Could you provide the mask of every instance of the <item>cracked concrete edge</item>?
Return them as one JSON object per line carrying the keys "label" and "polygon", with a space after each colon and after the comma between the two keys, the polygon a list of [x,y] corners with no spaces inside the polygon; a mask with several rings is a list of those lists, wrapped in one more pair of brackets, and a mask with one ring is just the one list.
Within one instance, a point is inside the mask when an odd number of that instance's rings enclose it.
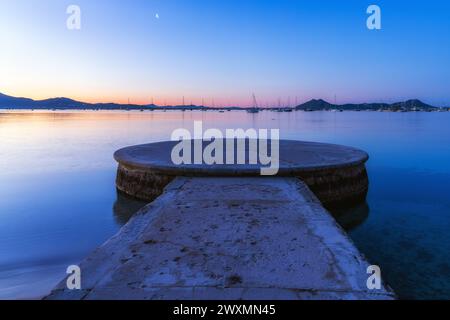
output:
{"label": "cracked concrete edge", "polygon": [[[345,269],[347,273],[352,273],[350,278],[352,287],[356,288],[357,292],[364,292],[370,295],[379,295],[388,297],[395,300],[397,297],[392,288],[383,281],[382,289],[374,291],[362,286],[361,283],[366,283],[361,274],[359,269],[350,268],[356,261],[359,265],[363,265],[366,270],[371,264],[362,252],[358,250],[354,242],[328,211],[323,207],[321,203],[312,191],[303,183],[299,180],[297,184],[298,189],[304,197],[310,203],[312,211],[324,211],[328,214],[320,216],[321,223],[317,224],[309,224],[313,233],[320,238],[325,247],[330,249],[330,253],[334,256],[335,260],[340,267]],[[337,237],[330,237],[331,232],[329,232],[330,228],[337,231]],[[314,220],[312,216],[309,217]],[[349,243],[350,245],[346,244],[345,242]]]}
{"label": "cracked concrete edge", "polygon": [[[125,300],[185,300],[189,301],[206,300],[257,300],[266,301],[289,300],[392,300],[392,295],[384,293],[367,293],[366,291],[330,290],[295,289],[257,287],[230,287],[230,288],[199,286],[195,287],[168,287],[147,289],[133,288],[126,286],[120,288],[100,288],[92,290],[83,290],[82,299],[102,300],[121,299],[126,296]],[[79,297],[65,291],[60,291],[57,293],[63,293],[66,299],[79,299]]]}

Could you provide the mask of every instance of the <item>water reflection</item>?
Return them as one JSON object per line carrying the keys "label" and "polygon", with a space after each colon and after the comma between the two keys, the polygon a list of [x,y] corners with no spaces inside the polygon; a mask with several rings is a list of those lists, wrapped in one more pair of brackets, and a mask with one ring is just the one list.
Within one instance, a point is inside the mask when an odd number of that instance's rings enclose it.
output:
{"label": "water reflection", "polygon": [[370,208],[366,201],[349,208],[341,209],[335,209],[330,211],[332,215],[343,229],[348,232],[356,228],[361,225],[366,221],[369,216]]}
{"label": "water reflection", "polygon": [[125,225],[134,214],[146,205],[148,204],[148,202],[139,200],[131,197],[117,190],[116,192],[117,198],[113,206],[114,219],[117,224],[121,226]]}

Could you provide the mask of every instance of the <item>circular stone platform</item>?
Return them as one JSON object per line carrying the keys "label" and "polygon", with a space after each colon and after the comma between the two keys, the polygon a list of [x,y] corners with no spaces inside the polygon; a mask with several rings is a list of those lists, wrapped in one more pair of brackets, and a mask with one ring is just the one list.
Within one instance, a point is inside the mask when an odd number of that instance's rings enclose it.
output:
{"label": "circular stone platform", "polygon": [[[364,151],[350,147],[328,144],[285,140],[281,140],[279,150],[279,167],[278,176],[298,177],[305,182],[323,204],[327,208],[352,205],[365,199],[368,189],[368,178],[365,166],[368,156]],[[178,176],[260,176],[261,164],[253,165],[249,164],[241,165],[225,165],[190,164],[174,165],[171,159],[172,148],[180,142],[161,142],[128,147],[117,151],[113,156],[119,164],[116,182],[117,188],[128,195],[145,200],[152,201],[161,194],[165,186]],[[203,142],[203,149],[209,142]],[[248,150],[249,145],[247,140],[246,146]],[[224,159],[226,153],[224,147]],[[269,145],[269,155],[271,149]]]}

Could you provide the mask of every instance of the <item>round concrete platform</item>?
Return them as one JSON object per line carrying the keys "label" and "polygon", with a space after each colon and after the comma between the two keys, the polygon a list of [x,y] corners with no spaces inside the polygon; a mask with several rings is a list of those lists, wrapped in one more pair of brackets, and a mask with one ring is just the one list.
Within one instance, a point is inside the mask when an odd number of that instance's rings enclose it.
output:
{"label": "round concrete platform", "polygon": [[[346,206],[365,199],[368,188],[368,180],[365,163],[368,159],[367,153],[358,149],[344,146],[320,143],[281,140],[279,147],[279,167],[278,176],[298,177],[304,181],[326,207]],[[260,176],[262,167],[268,167],[257,164],[225,164],[221,165],[193,164],[185,164],[177,165],[172,162],[171,157],[172,149],[178,142],[169,141],[128,147],[118,150],[113,156],[119,164],[116,182],[117,187],[120,191],[140,199],[152,201],[161,194],[165,186],[178,176]],[[246,153],[248,158],[249,141],[246,142]],[[211,142],[203,142],[203,148]],[[226,159],[226,150],[224,146],[224,159]],[[271,149],[269,144],[269,155]],[[235,160],[237,154],[235,149]]]}

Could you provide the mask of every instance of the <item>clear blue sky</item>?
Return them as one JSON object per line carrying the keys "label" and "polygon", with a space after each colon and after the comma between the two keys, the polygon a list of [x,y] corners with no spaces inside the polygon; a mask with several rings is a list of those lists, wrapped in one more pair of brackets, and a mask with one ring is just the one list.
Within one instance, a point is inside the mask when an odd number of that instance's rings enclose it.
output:
{"label": "clear blue sky", "polygon": [[[322,98],[333,101],[336,93],[338,103],[373,101],[390,102],[415,97],[436,105],[450,105],[450,1],[439,0],[415,1],[398,0],[381,1],[347,0],[343,1],[231,0],[129,0],[1,0],[0,5],[0,93],[37,98],[64,96],[87,101],[125,101],[129,98],[136,103],[150,102],[152,96],[157,103],[180,103],[182,95],[189,102],[200,103],[203,97],[208,104],[213,97],[217,104],[250,105],[253,91],[261,103],[274,103],[278,98],[302,101],[312,98]],[[82,27],[80,31],[69,31],[66,27],[66,7],[71,4],[78,4],[82,11]],[[382,31],[371,31],[366,28],[366,9],[371,4],[378,4],[382,10]]]}

